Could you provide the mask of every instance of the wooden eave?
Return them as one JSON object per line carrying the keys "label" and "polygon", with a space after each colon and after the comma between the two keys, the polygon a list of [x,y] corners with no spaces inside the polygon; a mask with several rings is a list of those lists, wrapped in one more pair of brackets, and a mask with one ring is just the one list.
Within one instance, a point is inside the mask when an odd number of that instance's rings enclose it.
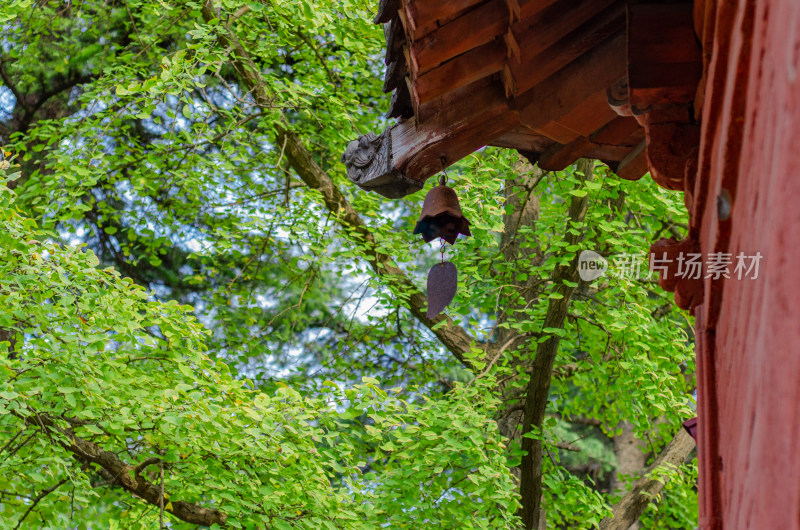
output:
{"label": "wooden eave", "polygon": [[517,149],[547,170],[561,170],[582,156],[602,160],[626,179],[639,179],[650,167],[646,146],[647,112],[650,107],[692,102],[702,71],[702,57],[694,33],[691,2],[629,2],[625,0],[381,0],[375,22],[383,23],[386,42],[384,91],[393,93],[387,116],[399,119],[379,136],[371,135],[351,143],[342,159],[348,164],[348,176],[360,186],[394,198],[418,190],[429,176],[487,144]]}

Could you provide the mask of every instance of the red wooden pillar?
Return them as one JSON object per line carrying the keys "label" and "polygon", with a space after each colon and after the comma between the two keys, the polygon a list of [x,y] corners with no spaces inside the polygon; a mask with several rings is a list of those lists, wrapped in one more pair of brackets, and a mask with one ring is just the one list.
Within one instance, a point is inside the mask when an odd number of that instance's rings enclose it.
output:
{"label": "red wooden pillar", "polygon": [[[703,304],[696,308],[697,343],[701,529],[800,529],[800,205],[800,3],[796,0],[717,0],[705,13],[713,13],[713,48],[702,101],[702,136],[693,210],[700,222],[700,244],[704,256],[717,252],[732,254],[761,255],[757,277],[705,279]],[[727,218],[727,196],[732,208]]]}

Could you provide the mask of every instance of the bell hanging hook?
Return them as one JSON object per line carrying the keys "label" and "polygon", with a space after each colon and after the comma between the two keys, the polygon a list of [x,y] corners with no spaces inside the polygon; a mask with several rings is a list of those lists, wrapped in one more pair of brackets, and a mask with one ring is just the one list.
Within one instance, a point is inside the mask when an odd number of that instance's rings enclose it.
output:
{"label": "bell hanging hook", "polygon": [[445,156],[440,156],[440,160],[442,167],[441,171],[442,173],[439,180],[439,184],[442,186],[446,185],[447,179],[446,169],[447,165],[447,160]]}

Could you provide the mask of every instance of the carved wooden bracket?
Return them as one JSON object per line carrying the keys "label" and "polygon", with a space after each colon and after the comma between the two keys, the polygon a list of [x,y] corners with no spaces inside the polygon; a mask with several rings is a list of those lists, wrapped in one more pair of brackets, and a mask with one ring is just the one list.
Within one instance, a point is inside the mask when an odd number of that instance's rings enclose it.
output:
{"label": "carved wooden bracket", "polygon": [[[619,166],[618,173],[624,178],[629,178],[627,172],[638,177],[641,173],[637,166],[645,161],[636,162],[640,152],[646,155],[646,162],[652,178],[664,188],[692,193],[694,169],[687,178],[688,167],[696,168],[701,131],[700,124],[694,123],[691,105],[686,103],[666,104],[656,104],[644,107],[632,105],[628,95],[630,91],[627,78],[623,78],[609,88],[607,92],[607,100],[612,109],[620,116],[627,116],[635,118],[645,130],[645,142],[641,149],[631,153],[630,160],[623,160]],[[635,170],[628,171],[628,165],[636,166]],[[632,161],[637,163],[628,164]]]}
{"label": "carved wooden bracket", "polygon": [[670,292],[674,292],[676,305],[683,309],[692,309],[703,302],[704,295],[702,259],[699,242],[690,236],[678,242],[673,238],[659,240],[651,246],[650,250],[652,270],[659,270],[659,285],[664,289]]}
{"label": "carved wooden bracket", "polygon": [[350,142],[341,158],[346,167],[348,179],[366,191],[374,191],[387,198],[401,198],[422,188],[424,183],[407,177],[393,166],[391,143],[391,127],[379,135],[370,133]]}
{"label": "carved wooden bracket", "polygon": [[630,117],[635,117],[643,126],[643,123],[639,117],[650,109],[650,106],[641,106],[631,105],[629,97],[630,91],[627,75],[608,87],[606,92],[607,100],[609,105],[619,116]]}
{"label": "carved wooden bracket", "polygon": [[687,164],[695,167],[699,150],[700,136],[700,125],[692,123],[690,106],[683,104],[675,105],[658,105],[644,115],[644,125],[646,137],[647,157],[651,175],[658,184],[667,189],[683,191],[688,190],[686,176]]}

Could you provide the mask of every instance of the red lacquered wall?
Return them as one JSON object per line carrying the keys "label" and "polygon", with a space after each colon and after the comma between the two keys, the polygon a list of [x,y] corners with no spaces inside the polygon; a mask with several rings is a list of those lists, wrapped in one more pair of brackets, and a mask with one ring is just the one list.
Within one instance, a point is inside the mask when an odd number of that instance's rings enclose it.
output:
{"label": "red lacquered wall", "polygon": [[[701,115],[703,127],[693,213],[700,222],[700,240],[703,253],[762,254],[757,278],[706,280],[704,303],[695,309],[698,340],[698,445],[700,464],[701,528],[800,530],[800,0],[716,1],[714,7],[714,46],[708,67]],[[723,189],[732,199],[732,213],[726,221]]]}

